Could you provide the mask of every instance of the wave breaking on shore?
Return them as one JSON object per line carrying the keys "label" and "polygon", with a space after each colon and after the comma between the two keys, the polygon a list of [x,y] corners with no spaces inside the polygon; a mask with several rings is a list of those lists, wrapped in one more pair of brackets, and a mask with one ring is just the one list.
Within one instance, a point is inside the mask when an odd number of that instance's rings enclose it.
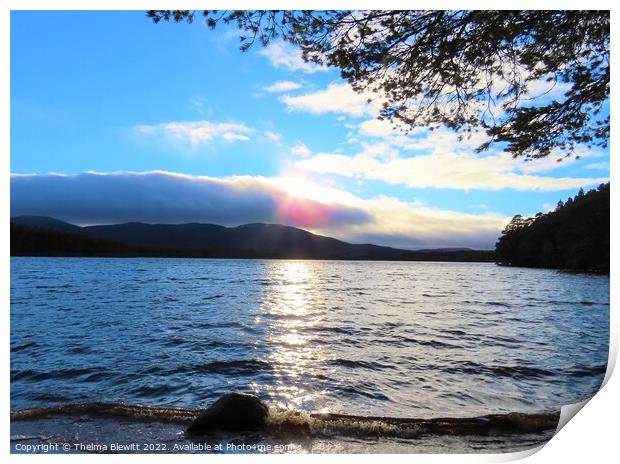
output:
{"label": "wave breaking on shore", "polygon": [[[368,436],[377,436],[407,438],[424,435],[479,435],[506,434],[524,434],[555,430],[559,421],[559,413],[548,412],[535,414],[513,412],[504,414],[495,414],[464,418],[407,418],[351,415],[327,413],[310,413],[288,409],[269,404],[265,434],[296,434],[310,436],[336,435],[361,437]],[[153,407],[138,405],[99,403],[82,403],[51,407],[31,408],[11,411],[10,416],[11,421],[34,420],[54,416],[103,416],[140,421],[152,421],[188,425],[202,413],[200,409]]]}

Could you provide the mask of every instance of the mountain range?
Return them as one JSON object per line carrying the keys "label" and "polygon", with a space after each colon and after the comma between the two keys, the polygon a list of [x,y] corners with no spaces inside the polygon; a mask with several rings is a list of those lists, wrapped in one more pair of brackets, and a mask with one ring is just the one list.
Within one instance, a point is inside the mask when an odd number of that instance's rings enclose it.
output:
{"label": "mountain range", "polygon": [[112,225],[77,226],[54,218],[42,216],[19,216],[11,218],[11,256],[112,256],[117,257],[140,256],[238,258],[325,259],[445,261],[495,261],[494,251],[451,248],[412,251],[370,244],[352,244],[329,237],[314,234],[304,230],[284,225],[256,223],[230,227],[212,224],[195,223],[179,224],[149,224],[134,222]]}

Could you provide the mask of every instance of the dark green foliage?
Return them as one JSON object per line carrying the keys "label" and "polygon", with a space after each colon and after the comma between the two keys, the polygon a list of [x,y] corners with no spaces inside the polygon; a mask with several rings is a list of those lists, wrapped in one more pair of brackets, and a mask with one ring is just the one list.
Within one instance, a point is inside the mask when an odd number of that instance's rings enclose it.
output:
{"label": "dark green foliage", "polygon": [[519,215],[515,216],[504,230],[496,245],[497,258],[500,263],[518,266],[538,267],[609,272],[610,260],[610,184],[606,183],[586,193],[582,190],[574,197],[563,204],[560,200],[556,209],[548,214],[539,214],[532,218],[524,218]]}
{"label": "dark green foliage", "polygon": [[[504,142],[515,157],[538,158],[554,153],[568,157],[578,144],[606,147],[609,139],[609,118],[602,109],[609,96],[610,11],[577,10],[573,11],[506,11],[401,11],[310,11],[288,10],[256,11],[252,10],[208,11],[202,13],[209,27],[213,28],[221,21],[235,24],[241,31],[241,50],[245,51],[257,41],[264,46],[274,39],[282,39],[300,47],[306,61],[335,66],[357,92],[373,91],[384,105],[380,116],[399,123],[407,130],[417,127],[434,128],[442,125],[466,134],[480,130],[486,131],[489,139],[479,147],[480,151],[497,142]],[[186,10],[151,10],[146,14],[155,21],[193,21],[195,12]],[[561,98],[551,100],[528,88],[540,81],[566,85],[567,89]]]}

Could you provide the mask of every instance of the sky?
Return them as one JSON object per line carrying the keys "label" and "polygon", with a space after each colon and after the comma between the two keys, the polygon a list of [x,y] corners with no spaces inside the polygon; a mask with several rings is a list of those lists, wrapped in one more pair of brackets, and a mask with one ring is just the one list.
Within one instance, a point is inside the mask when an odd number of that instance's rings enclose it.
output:
{"label": "sky", "polygon": [[474,151],[482,139],[461,140],[452,131],[417,129],[406,136],[386,122],[377,119],[378,105],[367,101],[368,95],[354,93],[335,69],[304,63],[298,50],[277,41],[266,47],[256,46],[245,53],[239,52],[238,30],[224,27],[209,30],[199,19],[194,24],[154,23],[141,12],[11,12],[11,64],[11,215],[48,215],[80,225],[137,221],[153,223],[208,222],[231,226],[252,222],[283,223],[355,243],[373,243],[405,248],[460,247],[491,249],[506,224],[515,213],[530,216],[553,209],[558,201],[609,180],[609,150],[578,150],[579,157],[557,162],[554,155],[528,164],[495,147],[480,154]]}

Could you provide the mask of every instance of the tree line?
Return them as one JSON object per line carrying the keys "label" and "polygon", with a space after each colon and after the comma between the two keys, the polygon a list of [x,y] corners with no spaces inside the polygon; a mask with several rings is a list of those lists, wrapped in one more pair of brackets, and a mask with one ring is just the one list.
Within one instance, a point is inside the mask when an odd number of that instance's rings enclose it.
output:
{"label": "tree line", "polygon": [[555,209],[547,214],[539,213],[534,217],[525,218],[520,215],[515,215],[504,230],[496,245],[496,254],[498,263],[508,265],[594,271],[608,273],[610,265],[610,183],[605,183],[585,193],[581,188],[577,195],[565,202],[559,201]]}

